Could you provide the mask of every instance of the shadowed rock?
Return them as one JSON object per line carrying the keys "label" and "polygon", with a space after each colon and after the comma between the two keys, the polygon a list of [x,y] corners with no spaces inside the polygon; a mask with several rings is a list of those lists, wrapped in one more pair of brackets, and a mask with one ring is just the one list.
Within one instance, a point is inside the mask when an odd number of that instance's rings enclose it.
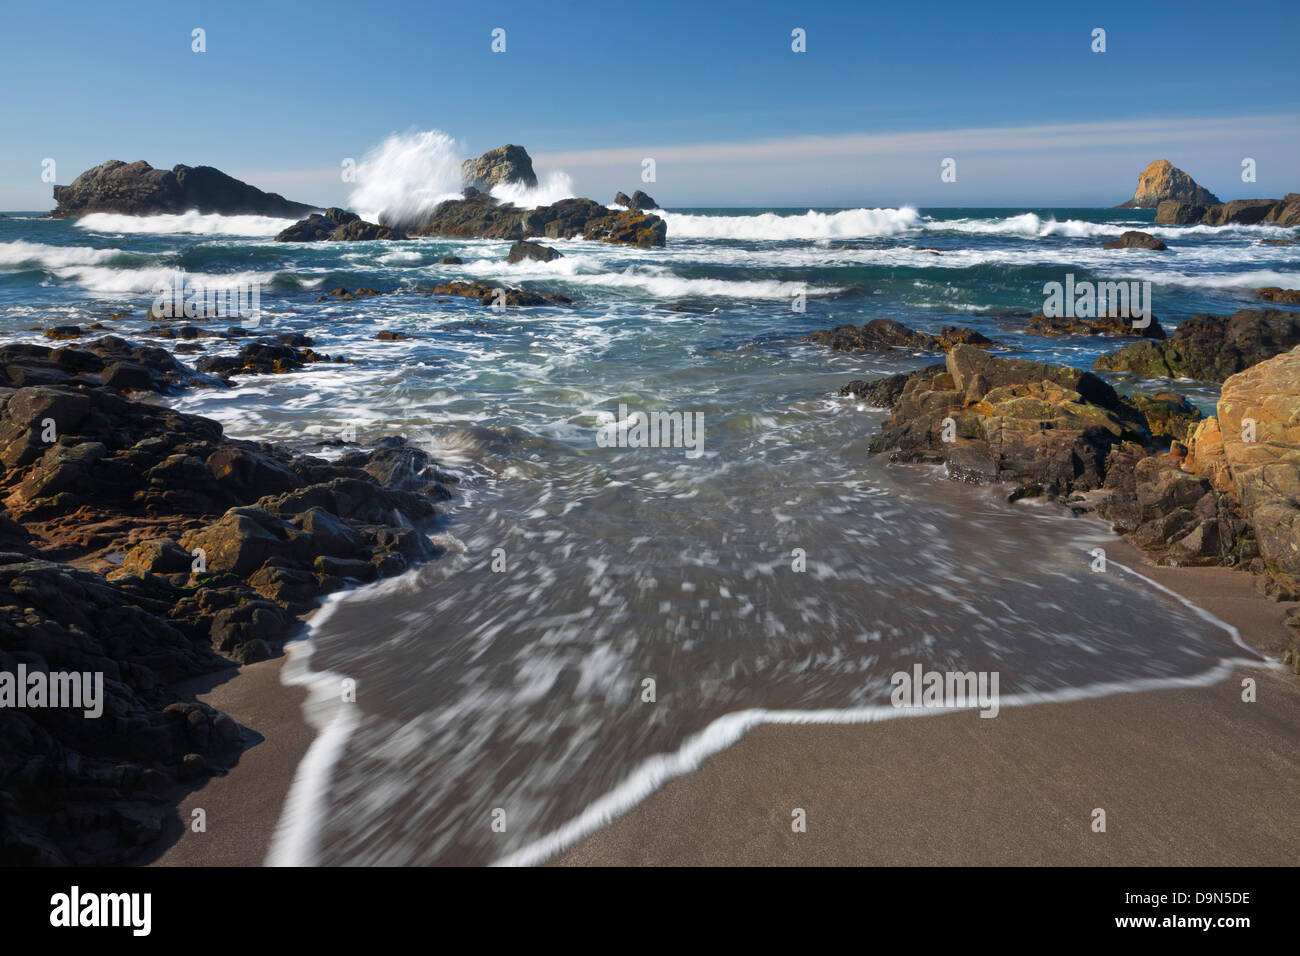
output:
{"label": "shadowed rock", "polygon": [[1180,323],[1165,340],[1136,342],[1097,358],[1094,367],[1100,370],[1126,372],[1148,377],[1187,378],[1205,381],[1222,381],[1231,375],[1300,344],[1300,314],[1267,309],[1263,310],[1242,310],[1228,317],[1204,314],[1191,317]]}

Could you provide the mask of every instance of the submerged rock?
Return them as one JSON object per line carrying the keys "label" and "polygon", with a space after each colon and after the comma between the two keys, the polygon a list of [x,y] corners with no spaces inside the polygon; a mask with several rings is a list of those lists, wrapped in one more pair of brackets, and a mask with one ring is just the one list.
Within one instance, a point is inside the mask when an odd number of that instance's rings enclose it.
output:
{"label": "submerged rock", "polygon": [[1207,381],[1221,381],[1234,374],[1300,344],[1300,314],[1278,310],[1242,310],[1228,317],[1203,314],[1184,319],[1163,341],[1139,341],[1098,357],[1094,365],[1099,370],[1127,372],[1147,377],[1185,378]]}
{"label": "submerged rock", "polygon": [[1119,238],[1103,243],[1103,248],[1110,249],[1136,248],[1160,251],[1167,250],[1167,245],[1161,240],[1147,233],[1134,230],[1124,231]]}
{"label": "submerged rock", "polygon": [[1135,327],[1132,318],[1109,313],[1094,319],[1073,317],[1037,315],[1027,318],[1027,330],[1033,334],[1049,337],[1068,335],[1104,335],[1131,336],[1154,339],[1165,339],[1166,333],[1158,320],[1153,314],[1145,327]]}
{"label": "submerged rock", "polygon": [[285,218],[304,216],[315,207],[287,200],[278,194],[265,192],[231,177],[213,167],[177,165],[170,170],[155,169],[143,160],[128,164],[117,160],[111,160],[82,173],[68,186],[54,186],[53,193],[57,206],[51,215],[56,218],[77,217],[93,213],[116,213],[132,215],[176,214],[191,211],[229,215],[258,215]]}
{"label": "submerged rock", "polygon": [[811,333],[805,340],[839,351],[867,351],[899,348],[903,349],[946,352],[959,343],[986,348],[997,344],[973,329],[955,326],[944,327],[938,336],[913,330],[896,321],[882,318],[872,320],[860,327],[846,326]]}
{"label": "submerged rock", "polygon": [[521,240],[515,242],[509,251],[506,261],[512,265],[526,259],[544,262],[548,262],[562,257],[561,253],[554,249],[532,242]]}

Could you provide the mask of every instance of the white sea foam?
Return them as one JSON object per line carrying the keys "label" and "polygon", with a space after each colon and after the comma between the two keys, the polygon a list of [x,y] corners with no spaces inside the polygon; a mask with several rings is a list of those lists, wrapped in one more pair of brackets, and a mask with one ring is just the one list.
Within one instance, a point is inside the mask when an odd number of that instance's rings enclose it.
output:
{"label": "white sea foam", "polygon": [[460,195],[460,167],[463,159],[455,139],[437,129],[392,134],[367,152],[357,166],[357,183],[349,198],[349,207],[368,221],[377,222],[381,219],[399,223],[418,220],[440,202]]}
{"label": "white sea foam", "polygon": [[295,222],[291,219],[252,215],[204,214],[194,211],[177,214],[163,214],[147,216],[136,216],[108,213],[89,214],[76,220],[75,227],[93,232],[111,234],[168,234],[223,235],[251,237],[272,237]]}
{"label": "white sea foam", "polygon": [[669,238],[755,240],[809,240],[833,238],[853,238],[896,235],[921,227],[922,220],[917,210],[909,206],[896,209],[854,209],[824,214],[811,210],[801,215],[782,215],[774,213],[739,216],[685,214],[662,211],[655,213],[667,221]]}
{"label": "white sea foam", "polygon": [[1001,218],[988,218],[926,219],[922,228],[928,231],[949,232],[982,235],[1002,235],[1035,238],[1054,236],[1073,238],[1113,237],[1132,230],[1142,231],[1162,238],[1175,239],[1191,236],[1228,236],[1237,234],[1260,237],[1271,237],[1275,235],[1290,235],[1292,230],[1269,225],[1179,226],[1158,226],[1133,222],[1119,223],[1097,223],[1074,219],[1058,220],[1053,217],[1044,219],[1031,211],[1022,214]]}
{"label": "white sea foam", "polygon": [[0,266],[34,266],[51,269],[77,265],[89,265],[106,262],[120,256],[139,255],[114,248],[99,249],[83,246],[56,246],[19,240],[0,244]]}
{"label": "white sea foam", "polygon": [[521,208],[530,208],[543,205],[548,205],[575,195],[572,179],[565,173],[556,169],[539,178],[538,187],[529,188],[519,184],[506,184],[494,186],[491,190],[492,196],[505,202],[510,202]]}

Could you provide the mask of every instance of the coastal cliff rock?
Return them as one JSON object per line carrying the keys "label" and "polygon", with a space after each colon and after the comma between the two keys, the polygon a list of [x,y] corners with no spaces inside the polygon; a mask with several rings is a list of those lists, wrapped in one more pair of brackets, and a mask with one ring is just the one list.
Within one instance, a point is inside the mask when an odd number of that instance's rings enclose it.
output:
{"label": "coastal cliff rock", "polygon": [[441,553],[424,534],[440,518],[436,503],[452,496],[453,481],[422,452],[396,437],[347,452],[334,461],[295,455],[273,445],[227,440],[217,422],[125,398],[108,388],[77,384],[0,389],[0,670],[102,672],[104,713],[95,719],[61,708],[0,708],[0,863],[78,865],[128,862],[166,831],[178,794],[238,759],[242,732],[228,717],[167,689],[176,682],[270,656],[321,596],[352,582],[396,574]]}
{"label": "coastal cliff rock", "polygon": [[940,352],[945,352],[962,343],[983,348],[994,346],[994,342],[976,331],[965,327],[950,326],[943,328],[938,336],[913,330],[892,319],[874,319],[860,327],[844,326],[813,332],[804,340],[829,347],[836,351],[870,351],[896,348]]}
{"label": "coastal cliff rock", "polygon": [[[1243,512],[1255,530],[1264,570],[1271,580],[1273,594],[1284,599],[1300,599],[1300,346],[1229,377],[1224,383],[1217,408],[1217,428],[1230,484]],[[1202,454],[1202,461],[1214,462],[1214,456]],[[1200,465],[1211,473],[1214,466]]]}
{"label": "coastal cliff rock", "polygon": [[1282,199],[1257,199],[1235,200],[1227,203],[1213,204],[1175,200],[1162,201],[1158,206],[1154,222],[1158,224],[1197,224],[1216,225],[1235,224],[1246,225],[1265,224],[1287,227],[1300,225],[1300,194],[1290,193]]}
{"label": "coastal cliff rock", "polygon": [[1143,340],[1098,357],[1093,365],[1098,370],[1127,372],[1147,377],[1188,378],[1206,381],[1222,381],[1232,375],[1300,344],[1300,314],[1278,310],[1242,310],[1228,317],[1203,314],[1190,317],[1178,325],[1166,339],[1159,341]]}
{"label": "coastal cliff rock", "polygon": [[1133,198],[1116,208],[1131,208],[1152,209],[1157,207],[1161,201],[1168,200],[1205,205],[1217,204],[1219,200],[1211,193],[1200,186],[1186,173],[1174,166],[1166,159],[1151,162],[1140,174]]}
{"label": "coastal cliff rock", "polygon": [[128,164],[118,160],[111,160],[82,173],[68,186],[54,185],[53,192],[57,206],[51,215],[55,218],[79,217],[92,213],[116,213],[132,215],[172,214],[193,211],[231,215],[258,215],[285,218],[306,216],[315,207],[287,200],[278,194],[264,192],[211,167],[178,165],[169,170],[155,169],[143,160]]}
{"label": "coastal cliff rock", "polygon": [[349,241],[404,240],[408,237],[399,230],[364,221],[358,215],[332,206],[322,214],[314,213],[277,234],[274,240],[284,242]]}
{"label": "coastal cliff rock", "polygon": [[492,186],[517,183],[529,188],[535,188],[538,183],[529,154],[522,146],[508,144],[489,151],[476,159],[466,160],[462,165],[462,185],[466,188],[489,190]]}

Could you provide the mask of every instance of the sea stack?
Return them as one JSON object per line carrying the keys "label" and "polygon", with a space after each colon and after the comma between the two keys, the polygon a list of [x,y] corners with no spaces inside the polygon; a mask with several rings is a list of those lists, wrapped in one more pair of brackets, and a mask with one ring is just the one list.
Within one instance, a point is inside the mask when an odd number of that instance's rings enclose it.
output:
{"label": "sea stack", "polygon": [[1133,198],[1115,208],[1155,209],[1163,200],[1176,200],[1183,203],[1205,206],[1217,204],[1221,201],[1207,190],[1197,184],[1188,174],[1174,166],[1167,160],[1162,159],[1149,164],[1140,175]]}
{"label": "sea stack", "polygon": [[486,152],[480,158],[467,160],[462,165],[462,187],[488,191],[494,186],[517,183],[529,188],[535,188],[538,183],[529,154],[522,146],[508,144]]}

